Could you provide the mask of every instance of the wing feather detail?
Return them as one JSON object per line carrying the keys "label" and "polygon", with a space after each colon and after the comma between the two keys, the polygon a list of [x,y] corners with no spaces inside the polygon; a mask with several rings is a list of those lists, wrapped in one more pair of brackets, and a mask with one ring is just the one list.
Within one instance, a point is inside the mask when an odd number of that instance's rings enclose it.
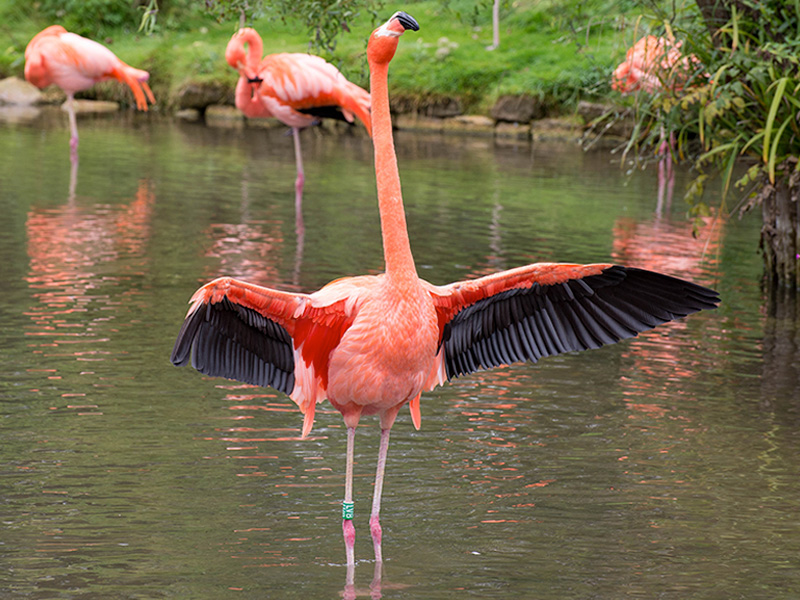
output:
{"label": "wing feather detail", "polygon": [[305,296],[276,291],[222,277],[204,286],[192,297],[192,305],[180,330],[170,360],[177,366],[183,366],[191,362],[192,366],[202,373],[275,389],[290,395],[293,391],[295,366],[293,343],[289,329],[293,329],[290,317],[304,302]]}
{"label": "wing feather detail", "polygon": [[224,276],[207,284],[193,294],[191,307],[177,337],[171,358],[176,367],[190,364],[203,373],[279,390],[290,396],[308,417],[307,426],[313,419],[313,406],[326,397],[330,356],[353,321],[363,294],[373,285],[375,277],[348,278],[334,282],[312,295],[290,293],[259,286]]}
{"label": "wing feather detail", "polygon": [[429,286],[440,317],[441,341],[447,379],[484,369],[517,362],[536,362],[541,358],[573,351],[592,349],[615,343],[661,324],[701,310],[715,308],[720,301],[716,291],[683,280],[649,271],[613,265],[565,265],[541,263],[443,287]]}

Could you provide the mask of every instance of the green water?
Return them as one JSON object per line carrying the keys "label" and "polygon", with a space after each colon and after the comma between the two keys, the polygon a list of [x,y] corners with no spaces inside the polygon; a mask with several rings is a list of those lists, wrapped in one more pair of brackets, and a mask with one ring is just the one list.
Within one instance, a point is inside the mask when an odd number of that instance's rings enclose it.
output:
{"label": "green water", "polygon": [[[276,392],[244,386],[170,366],[169,353],[192,291],[209,279],[225,273],[283,289],[313,291],[336,277],[381,271],[382,259],[369,139],[304,131],[306,179],[301,236],[293,203],[294,164],[291,139],[281,131],[215,129],[139,116],[81,121],[80,164],[71,175],[65,116],[45,123],[0,126],[1,271],[3,275],[0,410],[0,593],[3,598],[338,598],[346,578],[340,521],[345,437],[340,415],[322,404],[310,439],[298,440],[302,418],[290,400]],[[768,305],[760,291],[756,220],[723,219],[691,239],[680,199],[657,217],[655,169],[626,176],[605,152],[584,153],[569,145],[501,145],[489,139],[399,134],[397,142],[412,245],[422,277],[439,284],[535,261],[615,262],[658,269],[717,288],[724,305],[612,347],[464,377],[423,397],[421,432],[403,410],[392,433],[383,506],[384,598],[796,598],[800,592],[800,416],[796,318]],[[367,522],[378,439],[377,423],[365,417],[356,437],[356,588],[368,598],[373,565]],[[688,179],[679,172],[676,190]]]}

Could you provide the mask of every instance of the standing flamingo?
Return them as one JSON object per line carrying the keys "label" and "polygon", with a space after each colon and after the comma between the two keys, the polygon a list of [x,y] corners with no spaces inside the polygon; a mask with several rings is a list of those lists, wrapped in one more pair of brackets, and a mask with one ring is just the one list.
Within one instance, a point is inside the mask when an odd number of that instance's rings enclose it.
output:
{"label": "standing flamingo", "polygon": [[[661,92],[680,92],[693,75],[700,70],[699,61],[694,55],[685,55],[681,49],[683,43],[669,38],[646,35],[639,39],[626,53],[626,59],[613,71],[611,88],[623,94],[628,94],[641,91],[652,95]],[[667,133],[662,122],[660,129],[660,140],[657,153],[660,157],[659,163],[657,212],[660,216],[666,190],[666,201],[668,208],[671,203],[674,181],[672,154],[675,142],[674,131]]]}
{"label": "standing flamingo", "polygon": [[60,25],[52,25],[40,32],[29,42],[25,52],[25,78],[40,89],[54,83],[67,94],[67,106],[71,131],[70,147],[73,160],[77,159],[78,135],[74,104],[74,92],[88,89],[98,82],[113,79],[126,83],[133,92],[137,108],[144,111],[148,110],[147,100],[155,104],[154,97],[148,85],[149,73],[126,64],[107,48],[99,43],[70,32]]}
{"label": "standing flamingo", "polygon": [[457,376],[492,367],[610,344],[679,317],[716,306],[720,299],[715,291],[655,272],[607,264],[533,264],[471,280],[436,287],[418,277],[409,242],[393,139],[388,97],[388,66],[403,32],[420,28],[412,17],[399,11],[370,35],[367,54],[371,75],[372,118],[376,177],[386,271],[382,275],[341,278],[311,294],[289,293],[223,277],[206,284],[193,295],[190,308],[176,340],[171,359],[179,367],[189,362],[202,373],[274,388],[289,395],[305,416],[301,435],[306,436],[312,427],[316,404],[326,398],[343,416],[347,429],[346,474],[343,507],[343,531],[349,573],[354,569],[353,468],[355,430],[361,416],[376,414],[380,420],[381,433],[370,525],[377,564],[382,561],[379,513],[390,430],[401,407],[408,403],[415,428],[420,429],[420,394]]}
{"label": "standing flamingo", "polygon": [[235,93],[235,104],[247,117],[254,118],[274,117],[293,129],[297,176],[295,184],[297,209],[299,210],[304,182],[304,173],[299,135],[300,129],[310,126],[323,117],[340,118],[352,123],[356,115],[370,132],[370,97],[367,91],[350,82],[332,65],[320,57],[302,53],[282,53],[268,55],[262,59],[263,43],[259,33],[251,28],[242,28],[233,35],[226,48],[226,61],[240,74]]}

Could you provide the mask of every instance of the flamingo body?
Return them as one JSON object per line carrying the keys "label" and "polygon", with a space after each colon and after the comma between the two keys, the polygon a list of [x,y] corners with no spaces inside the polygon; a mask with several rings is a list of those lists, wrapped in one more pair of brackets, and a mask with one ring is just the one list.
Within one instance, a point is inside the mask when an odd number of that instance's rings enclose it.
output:
{"label": "flamingo body", "polygon": [[76,149],[78,137],[74,114],[73,97],[76,92],[88,89],[100,81],[115,79],[128,85],[133,93],[137,108],[144,111],[148,111],[148,101],[154,104],[155,100],[148,84],[149,72],[132,67],[123,62],[110,50],[101,44],[68,31],[60,25],[52,25],[40,32],[29,42],[25,52],[25,78],[34,85],[41,88],[54,84],[61,88],[67,95],[67,103],[72,131],[71,145]]}
{"label": "flamingo body", "polygon": [[[189,363],[203,373],[275,388],[291,396],[304,414],[303,437],[311,430],[316,404],[326,398],[342,414],[348,429],[347,464],[344,507],[352,506],[353,438],[361,415],[379,415],[382,430],[370,527],[378,563],[381,559],[380,500],[389,433],[399,409],[408,403],[415,427],[420,428],[420,394],[461,375],[505,364],[530,361],[565,352],[595,348],[634,336],[661,323],[716,306],[720,299],[714,290],[654,272],[608,264],[532,264],[471,280],[437,287],[419,278],[410,248],[392,134],[387,81],[388,65],[404,30],[419,28],[413,19],[401,11],[372,33],[368,47],[371,81],[373,143],[386,272],[382,274],[338,279],[313,294],[288,293],[223,276],[203,286],[193,295],[190,308],[176,341],[171,360],[177,366]],[[343,523],[348,569],[354,568],[352,516],[345,510]]]}
{"label": "flamingo body", "polygon": [[347,80],[338,69],[320,57],[302,53],[281,53],[268,55],[262,58],[263,43],[259,34],[253,28],[243,28],[233,35],[226,48],[226,61],[240,73],[235,96],[236,105],[247,117],[275,117],[292,128],[305,128],[315,123],[317,115],[331,116],[340,110],[343,119],[352,123],[356,115],[370,132],[369,95],[367,91]]}
{"label": "flamingo body", "polygon": [[358,116],[371,136],[370,97],[368,92],[347,80],[335,67],[320,57],[301,53],[278,53],[263,57],[263,40],[253,28],[242,28],[233,35],[226,48],[226,60],[240,75],[235,92],[235,105],[249,118],[275,118],[292,128],[297,172],[295,204],[299,223],[303,188],[305,180],[299,134],[300,129],[313,125],[321,118],[340,118],[352,124]]}
{"label": "flamingo body", "polygon": [[698,59],[693,55],[685,55],[681,49],[682,44],[663,37],[648,35],[639,39],[626,53],[626,59],[615,69],[612,79],[612,88],[622,93],[632,93],[639,90],[652,94],[665,88],[679,91],[694,72],[700,72]]}

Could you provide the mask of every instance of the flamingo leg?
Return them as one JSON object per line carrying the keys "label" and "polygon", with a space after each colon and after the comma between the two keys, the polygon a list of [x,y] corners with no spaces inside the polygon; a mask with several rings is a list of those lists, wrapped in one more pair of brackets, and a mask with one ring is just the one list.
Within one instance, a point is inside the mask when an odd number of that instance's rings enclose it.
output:
{"label": "flamingo leg", "polygon": [[77,159],[77,152],[79,139],[78,134],[76,117],[74,103],[74,98],[72,93],[68,93],[67,96],[66,105],[68,114],[71,133],[70,144],[71,154],[71,158],[74,163]]}
{"label": "flamingo leg", "polygon": [[295,153],[297,172],[297,176],[295,184],[296,198],[295,196],[296,203],[295,205],[297,213],[300,213],[302,206],[302,196],[304,184],[304,173],[301,148],[299,135],[300,131],[298,127],[293,127],[292,131],[294,142]]}
{"label": "flamingo leg", "polygon": [[354,573],[355,560],[354,557],[355,529],[352,521],[353,493],[353,471],[355,427],[347,427],[347,434],[346,475],[345,486],[345,494],[343,504],[343,535],[345,544],[348,574],[348,584],[352,584],[351,574]]}
{"label": "flamingo leg", "polygon": [[297,244],[293,282],[297,284],[299,280],[299,273],[303,255],[305,230],[302,209],[302,195],[304,180],[302,161],[298,128],[292,128],[294,140],[295,148],[296,161],[298,173],[295,185],[296,196],[295,199],[295,229],[297,237]]}
{"label": "flamingo leg", "polygon": [[382,427],[374,490],[372,509],[370,519],[370,530],[373,542],[376,562],[382,563],[382,549],[381,545],[382,537],[382,529],[380,523],[380,508],[387,453],[388,452],[390,429]]}

